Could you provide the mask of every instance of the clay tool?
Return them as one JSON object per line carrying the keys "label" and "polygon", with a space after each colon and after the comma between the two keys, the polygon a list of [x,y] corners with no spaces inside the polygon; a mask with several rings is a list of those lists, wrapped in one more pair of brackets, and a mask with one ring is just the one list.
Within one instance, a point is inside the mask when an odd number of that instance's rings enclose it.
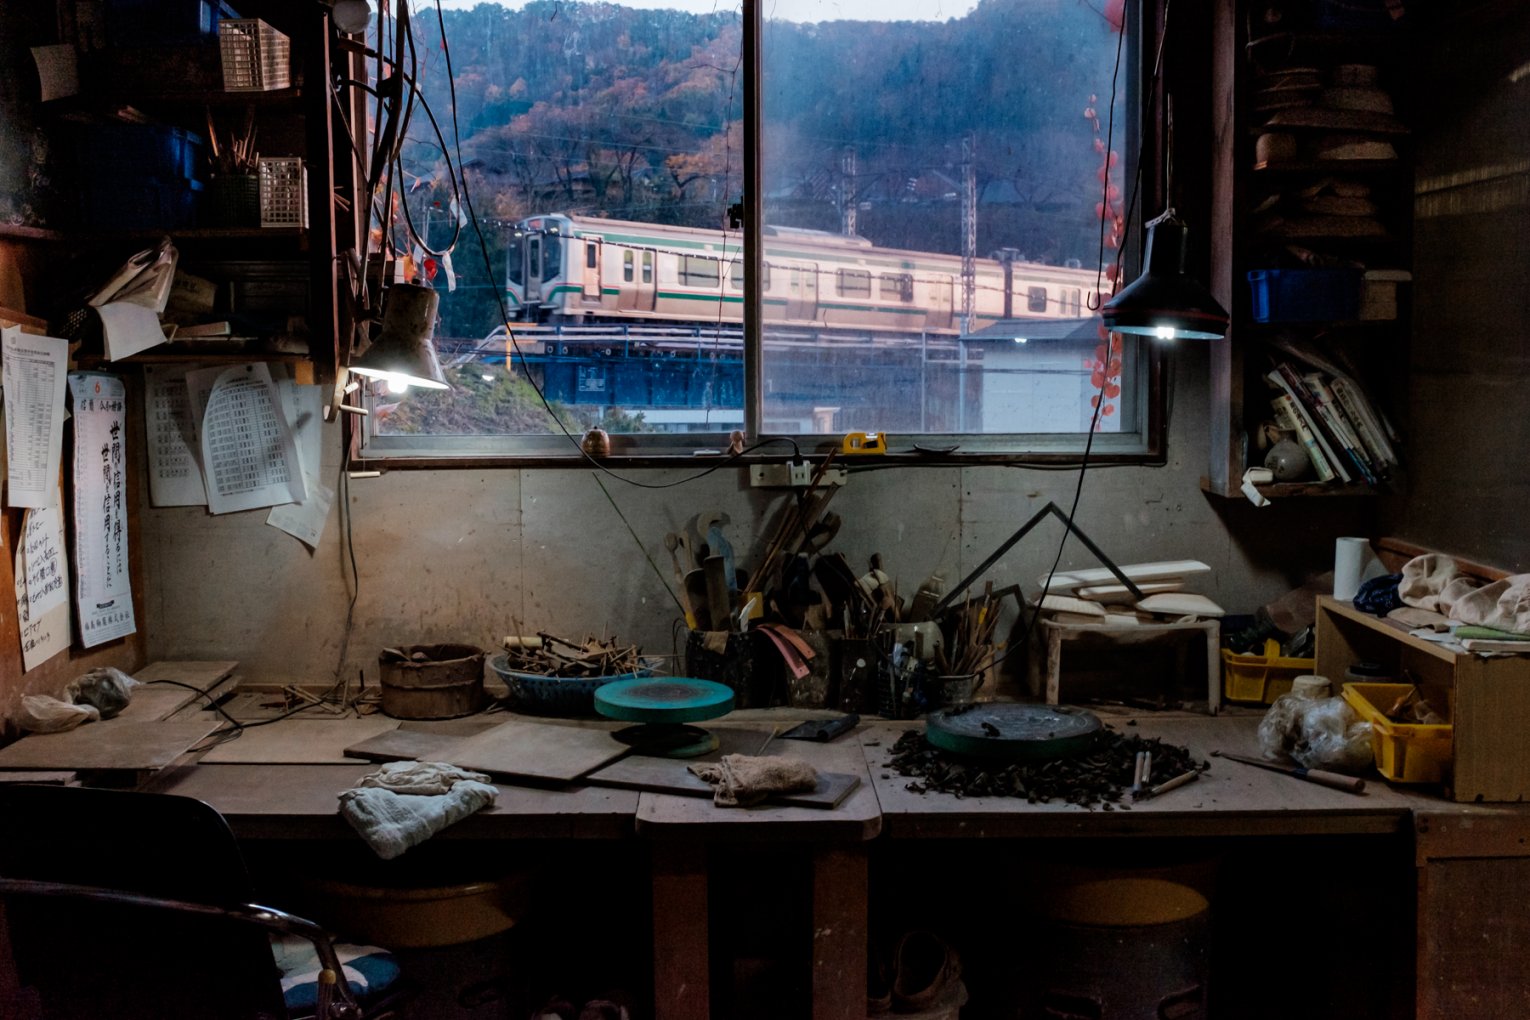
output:
{"label": "clay tool", "polygon": [[1293,764],[1289,765],[1222,751],[1214,750],[1210,755],[1224,758],[1286,774],[1335,789],[1357,794],[1364,794],[1365,783],[1363,779],[1322,770],[1310,769]]}

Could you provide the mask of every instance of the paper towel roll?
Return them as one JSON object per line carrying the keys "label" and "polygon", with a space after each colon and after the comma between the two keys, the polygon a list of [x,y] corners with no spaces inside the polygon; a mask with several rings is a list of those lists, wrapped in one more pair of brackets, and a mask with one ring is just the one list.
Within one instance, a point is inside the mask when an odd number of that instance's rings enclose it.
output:
{"label": "paper towel roll", "polygon": [[1374,576],[1375,558],[1372,553],[1368,539],[1361,537],[1340,537],[1336,539],[1334,569],[1334,598],[1345,601],[1353,600],[1362,581],[1369,576]]}

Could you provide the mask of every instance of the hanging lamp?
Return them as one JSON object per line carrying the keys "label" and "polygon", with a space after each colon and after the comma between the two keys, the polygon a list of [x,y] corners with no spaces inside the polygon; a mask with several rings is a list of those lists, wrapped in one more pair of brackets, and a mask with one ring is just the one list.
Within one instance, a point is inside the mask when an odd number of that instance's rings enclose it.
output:
{"label": "hanging lamp", "polygon": [[1144,273],[1102,307],[1102,319],[1107,330],[1166,339],[1216,340],[1225,337],[1230,316],[1202,284],[1189,275],[1186,269],[1188,228],[1171,206],[1161,216],[1147,223]]}
{"label": "hanging lamp", "polygon": [[449,389],[433,344],[433,331],[440,297],[434,289],[414,284],[396,283],[389,287],[385,296],[381,329],[376,339],[360,359],[349,367],[352,373],[386,381],[391,392],[402,393],[410,386],[440,389]]}

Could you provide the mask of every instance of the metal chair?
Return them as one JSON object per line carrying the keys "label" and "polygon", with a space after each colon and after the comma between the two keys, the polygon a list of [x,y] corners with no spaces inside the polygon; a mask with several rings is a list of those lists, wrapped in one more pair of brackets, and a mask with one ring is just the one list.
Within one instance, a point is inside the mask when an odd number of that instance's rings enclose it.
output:
{"label": "metal chair", "polygon": [[251,903],[253,887],[237,843],[222,816],[203,802],[184,797],[87,788],[0,785],[0,819],[6,832],[0,849],[0,1014],[25,1018],[143,1018],[186,1017],[262,1020],[291,1017],[269,936],[298,937],[311,943],[317,956],[318,990],[310,1015],[325,1020],[365,1017],[331,936],[319,926],[279,910]]}

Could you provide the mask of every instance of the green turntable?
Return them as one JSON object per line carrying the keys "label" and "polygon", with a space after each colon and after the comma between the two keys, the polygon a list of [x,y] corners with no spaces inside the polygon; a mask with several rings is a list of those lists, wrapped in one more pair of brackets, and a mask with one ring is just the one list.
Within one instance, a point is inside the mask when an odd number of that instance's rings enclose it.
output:
{"label": "green turntable", "polygon": [[1003,760],[1035,760],[1067,757],[1092,748],[1104,726],[1094,713],[1074,707],[1008,702],[979,702],[964,706],[932,712],[926,718],[926,741],[935,747],[958,754]]}
{"label": "green turntable", "polygon": [[603,685],[594,692],[594,707],[600,715],[639,724],[615,732],[615,738],[633,746],[637,753],[659,757],[695,757],[716,749],[720,745],[714,733],[688,723],[720,717],[733,709],[733,690],[722,684],[706,680],[681,677],[651,677],[617,681]]}

